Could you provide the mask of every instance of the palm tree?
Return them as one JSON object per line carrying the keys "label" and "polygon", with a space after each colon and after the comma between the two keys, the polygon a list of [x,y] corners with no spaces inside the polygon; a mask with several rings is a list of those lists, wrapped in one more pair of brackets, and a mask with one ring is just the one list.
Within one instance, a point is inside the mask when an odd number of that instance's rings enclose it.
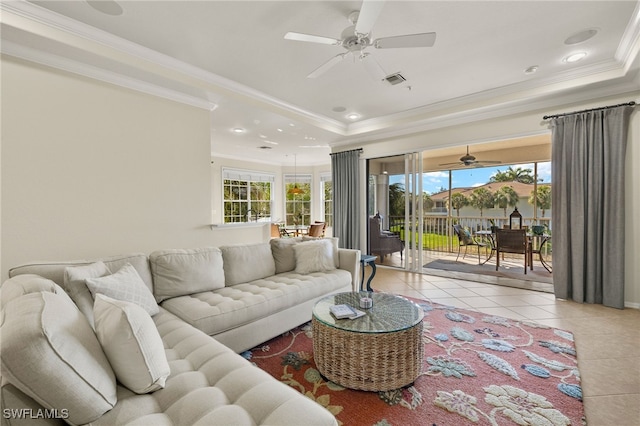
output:
{"label": "palm tree", "polygon": [[533,205],[535,205],[540,208],[542,213],[542,217],[546,216],[545,215],[545,211],[551,208],[551,185],[542,185],[537,187],[537,191],[531,191],[531,193],[528,202]]}
{"label": "palm tree", "polygon": [[389,185],[389,216],[400,216],[404,217],[405,211],[405,199],[404,201],[405,193],[404,186],[400,183],[396,183]]}
{"label": "palm tree", "polygon": [[498,207],[504,209],[504,216],[507,217],[507,207],[516,207],[520,198],[512,186],[504,185],[497,190],[494,195],[495,202]]}
{"label": "palm tree", "polygon": [[519,182],[528,184],[532,184],[535,180],[532,174],[534,172],[530,169],[523,169],[520,167],[516,167],[515,169],[510,165],[507,170],[508,171],[503,172],[498,170],[495,175],[490,178],[490,182]]}
{"label": "palm tree", "polygon": [[483,210],[486,208],[492,208],[495,204],[493,195],[490,191],[485,188],[476,188],[471,194],[469,199],[470,205],[480,210],[480,216],[483,217]]}
{"label": "palm tree", "polygon": [[451,208],[455,209],[457,211],[457,215],[459,218],[460,214],[460,209],[469,204],[469,199],[463,194],[459,192],[457,192],[452,194],[451,199]]}

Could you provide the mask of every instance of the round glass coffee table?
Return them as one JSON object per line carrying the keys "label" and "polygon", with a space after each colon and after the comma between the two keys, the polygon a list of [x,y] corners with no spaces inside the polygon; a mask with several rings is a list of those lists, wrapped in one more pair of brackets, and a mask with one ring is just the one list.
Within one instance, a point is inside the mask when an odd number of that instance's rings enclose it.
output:
{"label": "round glass coffee table", "polygon": [[[424,313],[419,306],[405,298],[383,293],[356,292],[334,294],[318,301],[314,307],[312,319],[314,360],[320,373],[329,380],[347,388],[369,391],[383,391],[397,389],[413,383],[421,371],[424,347],[422,341],[423,321]],[[366,313],[362,317],[354,319],[336,319],[330,312],[330,306],[345,304]],[[360,297],[371,297],[374,305],[368,309],[359,308]]]}

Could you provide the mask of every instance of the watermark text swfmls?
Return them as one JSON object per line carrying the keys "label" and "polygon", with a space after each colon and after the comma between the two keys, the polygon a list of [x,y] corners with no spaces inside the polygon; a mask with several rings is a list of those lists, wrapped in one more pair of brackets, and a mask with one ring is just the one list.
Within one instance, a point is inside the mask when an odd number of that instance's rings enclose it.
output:
{"label": "watermark text swfmls", "polygon": [[3,417],[7,419],[67,419],[69,416],[69,409],[47,409],[43,408],[39,409],[24,408],[14,409],[4,408],[2,412]]}

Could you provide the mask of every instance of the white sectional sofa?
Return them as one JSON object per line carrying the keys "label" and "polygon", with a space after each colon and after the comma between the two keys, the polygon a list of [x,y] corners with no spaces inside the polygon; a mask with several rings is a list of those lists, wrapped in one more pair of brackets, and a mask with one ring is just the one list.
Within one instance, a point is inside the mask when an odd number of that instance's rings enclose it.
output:
{"label": "white sectional sofa", "polygon": [[238,354],[311,319],[312,304],[328,294],[357,290],[360,252],[356,250],[338,249],[336,239],[307,240],[297,239],[274,239],[267,243],[191,249],[175,249],[86,261],[34,262],[14,267],[0,289],[1,319],[0,325],[2,369],[2,424],[34,424],[155,425],[336,425],[336,419],[324,408],[257,368]]}

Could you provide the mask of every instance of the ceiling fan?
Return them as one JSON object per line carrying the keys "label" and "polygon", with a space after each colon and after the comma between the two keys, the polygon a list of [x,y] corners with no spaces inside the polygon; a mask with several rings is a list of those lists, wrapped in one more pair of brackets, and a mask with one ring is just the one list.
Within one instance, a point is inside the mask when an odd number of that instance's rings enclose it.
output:
{"label": "ceiling fan", "polygon": [[447,163],[439,164],[441,166],[462,165],[466,167],[473,165],[477,167],[482,165],[497,164],[501,164],[501,161],[493,161],[489,160],[481,161],[476,160],[476,157],[469,153],[469,146],[467,146],[467,150],[466,155],[461,156],[458,162]]}
{"label": "ceiling fan", "polygon": [[349,54],[362,61],[369,73],[377,80],[383,80],[387,75],[382,68],[365,49],[371,46],[377,49],[421,47],[430,47],[434,45],[436,38],[436,32],[401,35],[372,39],[371,31],[384,5],[384,1],[372,0],[363,0],[360,11],[354,11],[350,13],[348,19],[351,25],[343,30],[339,39],[335,38],[292,32],[287,32],[283,38],[290,40],[341,46],[347,50],[331,58],[309,74],[306,78],[315,78],[321,75],[340,62]]}

